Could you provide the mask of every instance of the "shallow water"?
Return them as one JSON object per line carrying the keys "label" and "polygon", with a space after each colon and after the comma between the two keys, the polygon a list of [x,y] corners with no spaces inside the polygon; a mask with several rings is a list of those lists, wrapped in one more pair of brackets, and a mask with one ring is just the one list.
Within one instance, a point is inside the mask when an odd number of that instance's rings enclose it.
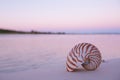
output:
{"label": "shallow water", "polygon": [[3,34],[5,35],[0,35],[0,73],[8,73],[21,71],[33,69],[40,69],[41,67],[48,66],[45,64],[53,65],[60,62],[65,62],[66,58],[66,56],[71,49],[75,45],[79,43],[85,42],[94,44],[100,51],[102,54],[103,59],[108,60],[106,59],[120,58],[120,35],[27,35],[29,34],[23,35],[17,34],[11,35]]}

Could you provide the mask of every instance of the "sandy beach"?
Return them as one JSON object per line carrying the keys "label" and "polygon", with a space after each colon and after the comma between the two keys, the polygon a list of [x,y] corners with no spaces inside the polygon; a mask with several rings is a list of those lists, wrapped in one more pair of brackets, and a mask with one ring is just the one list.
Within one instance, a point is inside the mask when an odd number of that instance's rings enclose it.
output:
{"label": "sandy beach", "polygon": [[[67,36],[31,36],[24,36],[24,38],[21,36],[18,37],[14,36],[1,37],[0,40],[5,46],[2,47],[1,52],[3,52],[4,54],[1,53],[0,56],[0,64],[3,64],[1,65],[0,66],[0,80],[120,80],[120,55],[119,51],[120,43],[117,41],[120,41],[120,36],[118,35],[95,35],[91,36],[87,35],[73,35],[69,35]],[[85,71],[85,70],[74,72],[67,72],[65,68],[66,57],[69,51],[73,46],[79,42],[89,42],[95,44],[100,50],[102,54],[102,58],[106,61],[101,63],[100,67],[96,68],[98,69],[94,71]],[[11,49],[7,49],[7,51],[3,51],[2,49],[11,44],[13,44],[11,48],[9,47]],[[14,48],[16,41],[19,47]],[[22,44],[18,43],[20,41],[25,44]],[[17,51],[18,52],[22,53],[16,55]],[[42,44],[45,40],[46,42],[46,44]],[[27,47],[31,45],[33,46],[31,47]],[[7,59],[9,58],[9,61],[5,60]],[[38,50],[41,48],[43,50]],[[21,50],[26,50],[22,52]],[[5,58],[5,55],[6,56],[8,57]],[[7,40],[8,42],[4,41]],[[55,43],[54,44],[54,45],[51,44]],[[26,54],[24,53],[25,51],[26,53]],[[44,53],[44,55],[41,54]],[[49,47],[48,45],[49,43]],[[31,50],[32,48],[32,52]],[[29,52],[29,56],[28,54]],[[14,54],[14,58],[13,56]]]}
{"label": "sandy beach", "polygon": [[28,71],[18,72],[7,74],[0,74],[0,80],[80,80],[80,79],[84,80],[82,79],[87,80],[120,80],[120,69],[119,71],[120,65],[120,59],[110,59],[112,60],[107,60],[106,62],[101,64],[101,65],[97,70],[93,71],[84,71],[72,72],[68,72],[65,70],[65,66],[63,66],[64,64],[62,62],[58,64],[50,65],[46,66],[42,69],[30,70]]}

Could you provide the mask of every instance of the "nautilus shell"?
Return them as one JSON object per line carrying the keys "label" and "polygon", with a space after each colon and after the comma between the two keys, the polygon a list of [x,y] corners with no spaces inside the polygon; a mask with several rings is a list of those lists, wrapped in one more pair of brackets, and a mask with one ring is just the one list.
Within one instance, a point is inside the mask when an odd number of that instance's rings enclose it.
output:
{"label": "nautilus shell", "polygon": [[98,68],[101,63],[101,54],[97,47],[92,44],[88,43],[80,43],[76,45],[75,45],[72,49],[67,56],[66,67],[66,68],[68,72],[72,72],[80,69],[79,66],[81,66],[86,70],[90,71],[95,70]]}

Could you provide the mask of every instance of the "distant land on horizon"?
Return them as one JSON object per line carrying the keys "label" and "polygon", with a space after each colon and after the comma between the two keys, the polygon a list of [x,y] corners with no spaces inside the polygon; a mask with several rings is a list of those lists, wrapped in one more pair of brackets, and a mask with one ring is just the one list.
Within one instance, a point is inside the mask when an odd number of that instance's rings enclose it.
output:
{"label": "distant land on horizon", "polygon": [[86,33],[88,32],[84,33],[72,33],[58,32],[44,32],[32,30],[30,31],[21,31],[8,29],[1,29],[0,27],[0,34],[74,34],[72,35],[77,34],[120,34],[120,33],[116,32],[117,33],[104,32],[99,33],[101,32],[96,33],[98,32],[94,33]]}
{"label": "distant land on horizon", "polygon": [[41,32],[32,30],[30,31],[20,31],[7,29],[0,29],[0,34],[66,34],[63,32]]}

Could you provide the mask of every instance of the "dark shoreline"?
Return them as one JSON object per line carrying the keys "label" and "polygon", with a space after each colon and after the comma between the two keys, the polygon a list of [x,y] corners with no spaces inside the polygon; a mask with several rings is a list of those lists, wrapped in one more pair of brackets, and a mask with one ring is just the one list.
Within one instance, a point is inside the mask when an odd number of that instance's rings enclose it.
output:
{"label": "dark shoreline", "polygon": [[108,32],[104,33],[72,33],[58,32],[40,32],[32,30],[29,32],[23,31],[19,31],[6,29],[0,29],[0,34],[37,34],[50,35],[120,35],[120,33],[106,33]]}
{"label": "dark shoreline", "polygon": [[23,31],[19,31],[6,29],[0,29],[0,34],[67,34],[64,32],[40,32],[32,30],[29,32]]}

